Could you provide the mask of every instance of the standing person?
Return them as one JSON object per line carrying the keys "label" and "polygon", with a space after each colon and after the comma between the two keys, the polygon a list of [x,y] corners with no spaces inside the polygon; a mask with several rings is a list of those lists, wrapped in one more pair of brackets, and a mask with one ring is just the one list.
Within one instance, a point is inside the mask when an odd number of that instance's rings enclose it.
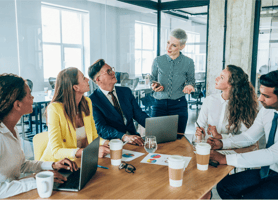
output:
{"label": "standing person", "polygon": [[93,106],[93,113],[96,124],[97,130],[101,137],[105,139],[120,139],[131,144],[143,146],[143,142],[144,142],[139,133],[137,133],[134,124],[133,120],[135,120],[141,125],[145,128],[145,120],[149,117],[146,113],[142,111],[134,97],[130,88],[126,87],[119,87],[115,86],[117,81],[114,70],[102,59],[98,59],[94,64],[90,66],[88,71],[89,77],[100,87],[93,92],[90,96]]}
{"label": "standing person", "polygon": [[[49,139],[48,144],[41,158],[44,161],[56,161],[62,157],[66,157],[71,159],[80,158],[82,154],[83,149],[95,139],[98,137],[92,113],[92,104],[90,99],[84,96],[84,93],[89,91],[89,79],[85,77],[81,71],[73,67],[62,70],[58,75],[53,98],[50,104],[47,108],[48,134]],[[107,145],[100,145],[99,150],[99,157],[103,157],[111,151]]]}
{"label": "standing person", "polygon": [[[58,170],[63,168],[72,171],[77,169],[77,164],[66,158],[57,162],[46,162],[26,160],[24,153],[21,147],[21,141],[16,125],[22,116],[32,112],[33,97],[29,88],[24,79],[13,74],[2,74],[0,77],[0,198],[7,198],[36,188],[36,181],[34,177],[19,179],[21,173],[27,173],[34,172],[36,173],[42,170]],[[67,179],[56,171],[54,171],[54,181],[56,182],[63,183]]]}
{"label": "standing person", "polygon": [[187,102],[185,98],[185,93],[189,94],[193,91],[195,91],[193,86],[195,83],[195,71],[194,64],[193,60],[185,56],[180,52],[185,46],[187,36],[184,30],[180,29],[176,29],[171,32],[166,48],[167,54],[157,57],[154,61],[152,67],[151,80],[153,81],[152,85],[152,89],[155,91],[154,95],[155,101],[152,107],[152,117],[172,115],[179,115],[178,128],[178,138],[181,138],[184,134],[188,118],[188,111]]}
{"label": "standing person", "polygon": [[211,159],[218,161],[221,164],[231,165],[237,167],[248,168],[261,167],[261,169],[254,169],[227,176],[217,185],[217,191],[222,199],[278,199],[278,139],[277,135],[278,111],[278,70],[277,70],[261,76],[260,81],[261,84],[260,89],[261,94],[258,100],[262,103],[263,106],[260,110],[253,125],[246,131],[236,136],[221,140],[213,138],[209,138],[207,142],[211,144],[212,149],[221,149],[240,148],[249,146],[259,140],[263,136],[265,136],[267,143],[266,148],[246,153],[227,155],[223,155],[215,151],[211,151]]}
{"label": "standing person", "polygon": [[223,92],[220,94],[213,94],[207,97],[204,101],[199,115],[197,121],[201,128],[197,127],[196,130],[196,136],[201,136],[203,131],[205,134],[205,127],[208,126],[207,133],[215,138],[220,139],[224,139],[232,136],[237,135],[247,130],[253,123],[257,115],[258,109],[258,105],[257,96],[255,92],[254,88],[248,79],[248,75],[239,67],[232,65],[228,65],[215,80],[215,88]]}

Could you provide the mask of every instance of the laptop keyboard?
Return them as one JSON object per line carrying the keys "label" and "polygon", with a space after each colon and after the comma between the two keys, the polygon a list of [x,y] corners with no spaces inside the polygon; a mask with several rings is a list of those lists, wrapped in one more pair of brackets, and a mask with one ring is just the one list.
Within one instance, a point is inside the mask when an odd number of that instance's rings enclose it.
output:
{"label": "laptop keyboard", "polygon": [[76,170],[78,171],[75,171],[67,177],[67,181],[60,185],[58,188],[74,189],[78,189],[79,183],[80,173],[80,169]]}

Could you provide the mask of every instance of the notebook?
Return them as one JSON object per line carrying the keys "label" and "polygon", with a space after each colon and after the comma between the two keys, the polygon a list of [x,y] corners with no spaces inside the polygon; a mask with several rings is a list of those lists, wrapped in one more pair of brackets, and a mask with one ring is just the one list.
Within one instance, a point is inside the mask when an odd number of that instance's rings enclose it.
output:
{"label": "notebook", "polygon": [[148,118],[146,119],[145,128],[145,136],[151,136],[149,135],[156,136],[157,143],[162,143],[167,142],[174,141],[177,139],[178,121],[178,115],[171,115],[169,116],[156,117]]}
{"label": "notebook", "polygon": [[63,176],[67,177],[67,181],[62,184],[56,183],[54,185],[54,189],[56,190],[71,191],[76,191],[74,192],[81,190],[97,171],[98,158],[99,144],[99,137],[98,137],[85,148],[83,150],[81,158],[81,166],[78,171],[71,172],[69,171],[59,171]]}

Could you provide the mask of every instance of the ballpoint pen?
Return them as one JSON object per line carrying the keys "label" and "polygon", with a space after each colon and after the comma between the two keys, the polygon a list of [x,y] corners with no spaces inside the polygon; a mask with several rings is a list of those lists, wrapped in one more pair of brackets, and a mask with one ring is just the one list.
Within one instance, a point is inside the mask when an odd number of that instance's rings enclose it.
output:
{"label": "ballpoint pen", "polygon": [[[203,136],[197,136],[197,140],[201,141],[204,135],[205,138],[205,135],[202,129],[201,130]],[[200,128],[201,128],[198,123],[196,120],[197,127],[198,126]],[[200,139],[200,137],[201,137],[201,138]]]}
{"label": "ballpoint pen", "polygon": [[97,167],[105,169],[110,169],[108,167],[100,166],[102,165],[97,165]]}

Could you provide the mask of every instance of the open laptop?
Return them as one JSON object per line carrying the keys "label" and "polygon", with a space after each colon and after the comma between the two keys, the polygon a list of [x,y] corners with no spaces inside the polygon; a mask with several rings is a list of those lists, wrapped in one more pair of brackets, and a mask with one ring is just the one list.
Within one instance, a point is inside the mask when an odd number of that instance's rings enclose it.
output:
{"label": "open laptop", "polygon": [[146,119],[145,128],[145,136],[151,136],[149,135],[156,136],[157,143],[160,143],[174,141],[177,139],[178,121],[178,115],[172,115],[170,116],[154,117]]}
{"label": "open laptop", "polygon": [[81,190],[97,171],[98,158],[99,146],[99,137],[92,142],[84,149],[83,150],[81,158],[81,166],[78,170],[73,172],[62,170],[59,171],[63,176],[67,177],[67,181],[62,184],[56,183],[54,185],[54,190],[73,191],[77,191]]}

